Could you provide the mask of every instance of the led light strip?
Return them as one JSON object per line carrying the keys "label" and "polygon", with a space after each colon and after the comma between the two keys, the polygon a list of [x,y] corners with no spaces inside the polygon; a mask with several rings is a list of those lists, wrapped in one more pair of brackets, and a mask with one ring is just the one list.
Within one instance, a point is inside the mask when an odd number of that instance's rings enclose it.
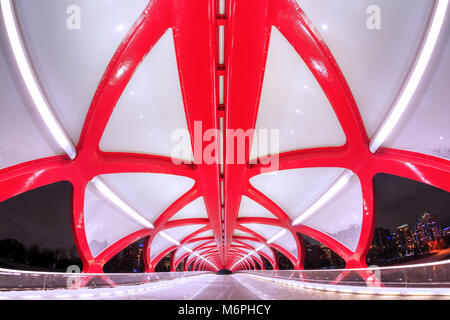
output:
{"label": "led light strip", "polygon": [[[235,263],[230,269],[232,271],[235,267],[237,265],[242,261],[246,259],[252,255],[255,254],[266,246],[265,244],[262,244],[242,258]],[[284,235],[287,231],[288,230],[284,229],[282,230],[272,237],[267,241],[268,244],[272,243],[274,241]]]}
{"label": "led light strip", "polygon": [[[220,270],[217,268],[217,266],[207,259],[201,256],[188,247],[184,246],[181,248],[191,253],[205,261],[210,265],[213,266],[216,270],[216,271]],[[159,234],[166,239],[176,245],[180,247],[181,243],[163,231],[160,231]]]}
{"label": "led light strip", "polygon": [[404,288],[370,287],[352,286],[336,285],[322,284],[318,285],[310,282],[305,282],[294,280],[289,280],[247,273],[242,273],[243,275],[262,280],[273,282],[303,289],[309,289],[341,293],[373,295],[382,295],[397,296],[401,295],[408,296],[450,296],[450,288]]}
{"label": "led light strip", "polygon": [[39,85],[30,63],[25,52],[24,46],[21,38],[19,32],[11,1],[9,0],[0,0],[3,17],[7,33],[12,50],[22,78],[31,97],[41,117],[57,142],[60,146],[73,161],[77,154],[74,145],[66,134],[54,115]]}
{"label": "led light strip", "polygon": [[96,188],[105,196],[110,200],[125,213],[140,224],[148,228],[152,229],[154,228],[153,224],[135,210],[130,206],[116,194],[104,183],[102,179],[98,177],[94,177],[91,181],[92,181]]}
{"label": "led light strip", "polygon": [[292,225],[297,225],[299,224],[314,213],[337,194],[339,193],[348,182],[353,175],[352,171],[346,170],[330,188],[320,197],[309,207],[298,217],[293,221]]}
{"label": "led light strip", "polygon": [[[76,158],[77,153],[74,145],[65,132],[53,113],[50,106],[43,93],[39,85],[25,51],[25,47],[22,41],[11,1],[9,0],[0,0],[1,7],[4,21],[9,41],[17,64],[21,75],[25,83],[27,89],[39,113],[52,135],[60,146],[72,160]],[[128,205],[121,199],[102,181],[98,178],[94,178],[93,181],[99,191],[101,192],[128,215],[141,224],[148,228],[153,228],[152,224]]]}
{"label": "led light strip", "polygon": [[388,137],[396,125],[409,104],[425,72],[431,58],[444,22],[449,0],[437,0],[433,14],[432,22],[418,57],[412,71],[407,79],[406,83],[395,102],[394,105],[389,114],[375,135],[370,144],[369,150],[374,154],[382,144]]}
{"label": "led light strip", "polygon": [[[69,299],[87,299],[112,296],[112,295],[121,296],[138,294],[144,292],[167,287],[188,282],[210,274],[203,272],[193,272],[196,274],[169,280],[161,280],[155,283],[151,283],[131,286],[120,286],[116,288],[86,288],[78,289],[78,293],[73,293],[75,290],[64,289],[55,289],[56,292],[52,292],[53,290],[15,291],[0,292],[0,299],[4,300],[7,299],[39,299],[46,298]],[[61,293],[61,290],[65,292],[70,291],[70,293]],[[88,293],[84,291],[89,290]]]}

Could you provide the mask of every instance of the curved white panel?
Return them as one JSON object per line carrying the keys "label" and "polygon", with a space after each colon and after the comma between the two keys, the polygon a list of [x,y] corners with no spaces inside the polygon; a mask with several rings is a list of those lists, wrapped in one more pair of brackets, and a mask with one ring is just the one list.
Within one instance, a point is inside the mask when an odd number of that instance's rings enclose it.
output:
{"label": "curved white panel", "polygon": [[[273,259],[274,258],[272,250],[266,246],[265,246],[259,250],[258,251],[258,252],[262,252],[264,253]],[[257,248],[260,246],[262,245],[260,244],[262,243],[253,241],[247,240],[241,240],[244,242],[250,245],[256,249]]]}
{"label": "curved white panel", "polygon": [[204,226],[205,225],[185,225],[187,226],[183,226],[167,229],[163,231],[173,238],[180,242],[186,237],[200,228]]}
{"label": "curved white panel", "polygon": [[[279,130],[279,151],[283,152],[313,147],[336,146],[344,144],[346,139],[339,122],[325,94],[310,71],[295,50],[274,26],[272,29],[259,109],[255,128],[258,135],[260,129],[269,130],[267,136],[271,136],[271,130]],[[250,157],[252,159],[269,154],[271,150],[257,147],[258,143],[254,139]],[[273,154],[278,150],[272,150]]]}
{"label": "curved white panel", "polygon": [[188,204],[175,214],[169,221],[182,219],[197,218],[208,218],[204,201],[203,197],[200,197]]}
{"label": "curved white panel", "polygon": [[208,230],[210,231],[206,231],[201,233],[197,235],[194,239],[202,237],[213,237],[213,233],[212,230]]}
{"label": "curved white panel", "polygon": [[266,241],[280,232],[283,228],[275,226],[262,224],[242,224],[242,226],[246,227],[257,233],[266,239]]}
{"label": "curved white panel", "polygon": [[234,236],[239,236],[250,237],[253,236],[248,233],[244,232],[240,230],[236,230],[235,228],[233,235]]}
{"label": "curved white panel", "polygon": [[269,211],[255,201],[245,196],[242,196],[240,206],[238,217],[259,217],[274,218],[278,218]]}
{"label": "curved white panel", "polygon": [[174,245],[174,244],[163,237],[162,237],[159,232],[155,237],[151,243],[150,250],[150,260],[152,260],[165,250]]}
{"label": "curved white panel", "polygon": [[194,185],[194,180],[181,176],[153,173],[119,173],[115,174],[109,174],[100,176],[114,191],[138,212],[152,223],[157,219],[162,212]]}
{"label": "curved white panel", "polygon": [[[234,247],[234,249],[238,250],[242,250],[243,251],[247,254],[251,252],[252,251],[251,249],[239,247],[239,248]],[[233,247],[229,248],[232,249],[233,249]]]}
{"label": "curved white panel", "polygon": [[450,82],[450,37],[449,22],[447,22],[446,30],[447,34],[441,37],[440,45],[444,49],[441,55],[435,58],[436,62],[436,69],[430,80],[426,85],[426,89],[422,96],[418,99],[416,107],[411,106],[412,111],[410,115],[401,120],[397,130],[393,132],[392,136],[387,139],[383,146],[417,152],[443,158],[450,160],[450,108],[448,103],[450,100],[450,90],[447,89]]}
{"label": "curved white panel", "polygon": [[291,232],[285,232],[280,238],[276,239],[273,243],[278,245],[282,247],[289,252],[296,258],[298,258],[298,250],[296,241],[293,236]]}
{"label": "curved white panel", "polygon": [[[131,79],[113,111],[100,143],[100,148],[105,151],[119,151],[155,154],[170,157],[173,149],[179,142],[171,140],[173,133],[178,131],[188,133],[187,125],[178,73],[173,35],[170,28],[155,45],[140,65]],[[186,141],[186,155],[174,155],[184,160],[193,161],[192,150],[189,137]]]}
{"label": "curved white panel", "polygon": [[[269,248],[269,247],[265,246],[259,250],[258,251],[258,252],[262,252],[273,259],[274,259],[273,251]],[[255,249],[259,247],[261,244],[262,243],[247,240],[243,240],[244,242],[249,244],[255,248]]]}
{"label": "curved white panel", "polygon": [[266,195],[288,214],[291,219],[295,220],[302,211],[303,211],[321,196],[332,184],[345,169],[339,168],[303,168],[299,169],[293,169],[280,171],[272,173],[261,174],[250,179],[250,183],[256,188]]}
{"label": "curved white panel", "polygon": [[[38,114],[34,111],[32,102],[27,100],[26,90],[20,86],[22,82],[18,75],[14,76],[11,73],[8,65],[14,68],[15,64],[8,60],[2,51],[9,47],[5,44],[7,40],[2,28],[1,27],[0,43],[1,41],[0,58],[0,95],[1,99],[0,106],[0,168],[6,167],[20,163],[36,159],[61,154],[65,152],[58,146],[48,130],[43,124]],[[26,93],[21,96],[20,92]]]}
{"label": "curved white panel", "polygon": [[[31,1],[19,0],[14,2],[18,19],[22,26],[24,42],[28,45],[30,58],[43,86],[52,107],[73,142],[77,143],[88,110],[97,87],[114,53],[130,28],[148,3],[148,0],[138,0],[125,2],[121,0],[63,0],[59,1],[47,0]],[[79,7],[81,21],[79,29],[71,29],[67,26],[72,20],[74,12],[67,13],[68,8],[74,5]]]}
{"label": "curved white panel", "polygon": [[[354,96],[362,117],[368,136],[372,137],[393,103],[403,84],[415,58],[428,25],[434,1],[412,0],[345,0],[341,1],[331,0],[297,0],[298,4],[318,31],[330,49],[345,77]],[[369,20],[369,26],[373,25],[374,5],[380,9],[380,29],[368,29],[367,24]]]}
{"label": "curved white panel", "polygon": [[[192,250],[196,247],[207,241],[195,241],[197,242],[192,242],[184,245],[184,247],[186,247]],[[174,257],[174,261],[178,260],[181,256],[188,252],[188,251],[180,247],[176,252]]]}
{"label": "curved white panel", "polygon": [[362,226],[363,210],[363,203],[361,187],[357,175],[352,175],[346,185],[336,195],[310,216],[303,221],[302,224],[310,227],[327,234],[343,244],[353,251],[355,251],[359,240]]}
{"label": "curved white panel", "polygon": [[87,241],[92,254],[95,257],[107,248],[122,238],[136,231],[143,229],[143,227],[135,222],[127,216],[116,206],[103,196],[97,189],[92,182],[89,182],[86,189],[84,204],[84,219]]}

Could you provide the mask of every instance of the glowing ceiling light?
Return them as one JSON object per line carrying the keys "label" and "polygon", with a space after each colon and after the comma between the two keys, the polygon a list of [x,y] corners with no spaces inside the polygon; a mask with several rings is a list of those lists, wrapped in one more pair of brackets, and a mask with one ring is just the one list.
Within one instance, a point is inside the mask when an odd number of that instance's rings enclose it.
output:
{"label": "glowing ceiling light", "polygon": [[345,172],[324,194],[309,207],[298,217],[293,221],[293,225],[296,225],[300,223],[310,216],[331,199],[344,187],[353,175],[353,174],[350,170],[346,170]]}
{"label": "glowing ceiling light", "polygon": [[19,32],[12,5],[10,0],[0,0],[1,7],[8,37],[13,53],[16,62],[27,89],[41,117],[57,142],[71,159],[75,159],[76,155],[76,149],[53,114],[49,105],[41,90],[26,54]]}
{"label": "glowing ceiling light", "polygon": [[184,246],[182,248],[194,254],[194,255],[208,263],[208,264],[212,266],[217,270],[219,270],[217,266],[213,263],[207,259],[203,257],[199,254],[196,252],[192,252],[194,251],[189,248]]}
{"label": "glowing ceiling light", "polygon": [[264,248],[266,246],[263,244],[259,246],[254,250],[257,251],[258,251]]}
{"label": "glowing ceiling light", "polygon": [[267,241],[268,245],[269,244],[273,242],[284,235],[287,231],[286,229],[283,229]]}
{"label": "glowing ceiling light", "polygon": [[377,150],[388,137],[396,125],[409,104],[425,72],[437,42],[445,17],[448,4],[448,0],[438,0],[434,10],[431,24],[425,40],[412,71],[409,76],[404,87],[402,89],[389,114],[375,135],[370,144],[369,150],[373,153],[377,151]]}
{"label": "glowing ceiling light", "polygon": [[163,231],[162,230],[159,234],[164,238],[178,246],[180,245],[180,242],[175,239]]}
{"label": "glowing ceiling light", "polygon": [[135,210],[131,207],[125,202],[116,194],[98,177],[94,177],[91,181],[92,181],[96,188],[107,198],[129,216],[142,225],[148,228],[154,228],[153,224],[141,215]]}

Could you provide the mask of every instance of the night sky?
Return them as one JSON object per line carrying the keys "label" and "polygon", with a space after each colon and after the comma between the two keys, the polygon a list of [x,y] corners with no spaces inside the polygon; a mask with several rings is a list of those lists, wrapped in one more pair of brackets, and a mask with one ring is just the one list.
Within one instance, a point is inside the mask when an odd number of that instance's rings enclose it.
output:
{"label": "night sky", "polygon": [[[0,240],[11,238],[18,240],[27,246],[38,244],[41,249],[63,249],[72,250],[74,243],[72,236],[70,219],[72,188],[69,182],[61,182],[31,191],[8,200],[0,204]],[[413,226],[416,218],[422,215],[425,210],[437,215],[444,228],[450,225],[450,193],[441,190],[427,185],[401,178],[384,174],[378,174],[375,179],[377,207],[377,227],[385,227],[394,231],[396,227],[406,223]]]}
{"label": "night sky", "polygon": [[7,200],[0,204],[0,240],[7,239],[15,239],[27,246],[38,244],[41,249],[62,249],[71,250],[74,246],[71,228],[72,186],[69,182],[59,182],[30,191]]}
{"label": "night sky", "polygon": [[450,193],[434,187],[422,183],[399,177],[386,174],[378,174],[375,178],[376,202],[376,207],[377,217],[376,226],[381,227],[390,228],[392,232],[397,227],[404,224],[408,224],[413,227],[416,219],[421,216],[426,211],[436,215],[444,228],[450,225]]}

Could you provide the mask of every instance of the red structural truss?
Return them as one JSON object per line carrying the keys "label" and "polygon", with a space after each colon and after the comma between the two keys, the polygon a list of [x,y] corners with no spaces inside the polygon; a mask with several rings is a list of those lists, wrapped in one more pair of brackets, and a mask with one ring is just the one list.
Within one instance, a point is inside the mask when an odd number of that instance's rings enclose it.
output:
{"label": "red structural truss", "polygon": [[[74,239],[86,273],[102,273],[104,264],[127,246],[142,238],[146,239],[144,256],[146,272],[152,272],[157,263],[167,254],[172,253],[171,270],[175,271],[181,262],[184,270],[212,270],[211,265],[186,250],[175,259],[175,253],[184,245],[195,243],[192,250],[221,268],[229,268],[256,248],[245,241],[251,241],[269,246],[272,256],[260,251],[237,264],[235,270],[265,268],[263,257],[277,270],[278,266],[276,250],[284,254],[298,270],[303,268],[304,248],[298,233],[306,235],[326,245],[345,260],[347,269],[366,267],[366,257],[372,238],[375,222],[375,200],[373,179],[376,174],[382,172],[426,183],[450,192],[450,161],[412,152],[381,148],[373,155],[369,150],[369,140],[355,101],[344,77],[326,44],[294,0],[226,0],[226,14],[218,14],[218,0],[151,0],[120,45],[110,62],[98,87],[84,124],[74,161],[62,155],[27,162],[0,170],[0,201],[42,186],[65,180],[73,184],[73,201],[72,224]],[[236,150],[225,150],[225,164],[222,172],[218,163],[210,164],[202,163],[203,147],[194,151],[195,163],[175,165],[169,157],[141,154],[104,152],[99,149],[99,142],[116,104],[139,64],[169,27],[173,29],[178,68],[188,128],[192,134],[196,120],[202,122],[202,133],[211,128],[217,129],[223,120],[224,129],[255,129],[271,28],[275,26],[291,44],[309,68],[329,100],[346,136],[346,144],[339,147],[313,148],[279,154],[279,170],[315,167],[338,167],[350,169],[360,179],[363,198],[363,214],[362,229],[358,245],[354,252],[326,234],[304,225],[293,226],[290,218],[279,206],[249,183],[249,179],[261,173],[267,167],[261,163],[249,164],[249,140],[244,163],[238,165],[231,155],[237,155]],[[154,229],[142,229],[121,239],[94,258],[87,243],[84,221],[84,206],[85,190],[88,183],[97,175],[127,172],[163,173],[188,177],[195,180],[195,185],[165,210],[154,223]],[[173,245],[150,260],[151,244],[157,233],[163,230],[184,225],[204,225],[200,229],[181,240],[181,246]],[[286,228],[297,241],[298,256],[294,256],[287,250],[244,226],[250,222]],[[169,221],[178,211],[199,197],[203,197],[209,219],[186,219]],[[276,218],[237,218],[243,194],[274,214]],[[225,44],[224,63],[219,63],[218,29],[220,25],[225,29]],[[219,77],[224,77],[224,102],[219,101]],[[197,237],[202,233],[211,230],[213,237]],[[244,232],[247,236],[234,236],[235,229]],[[212,138],[213,143],[219,144],[218,136]],[[224,199],[220,198],[223,183]],[[367,274],[360,272],[366,280]]]}

